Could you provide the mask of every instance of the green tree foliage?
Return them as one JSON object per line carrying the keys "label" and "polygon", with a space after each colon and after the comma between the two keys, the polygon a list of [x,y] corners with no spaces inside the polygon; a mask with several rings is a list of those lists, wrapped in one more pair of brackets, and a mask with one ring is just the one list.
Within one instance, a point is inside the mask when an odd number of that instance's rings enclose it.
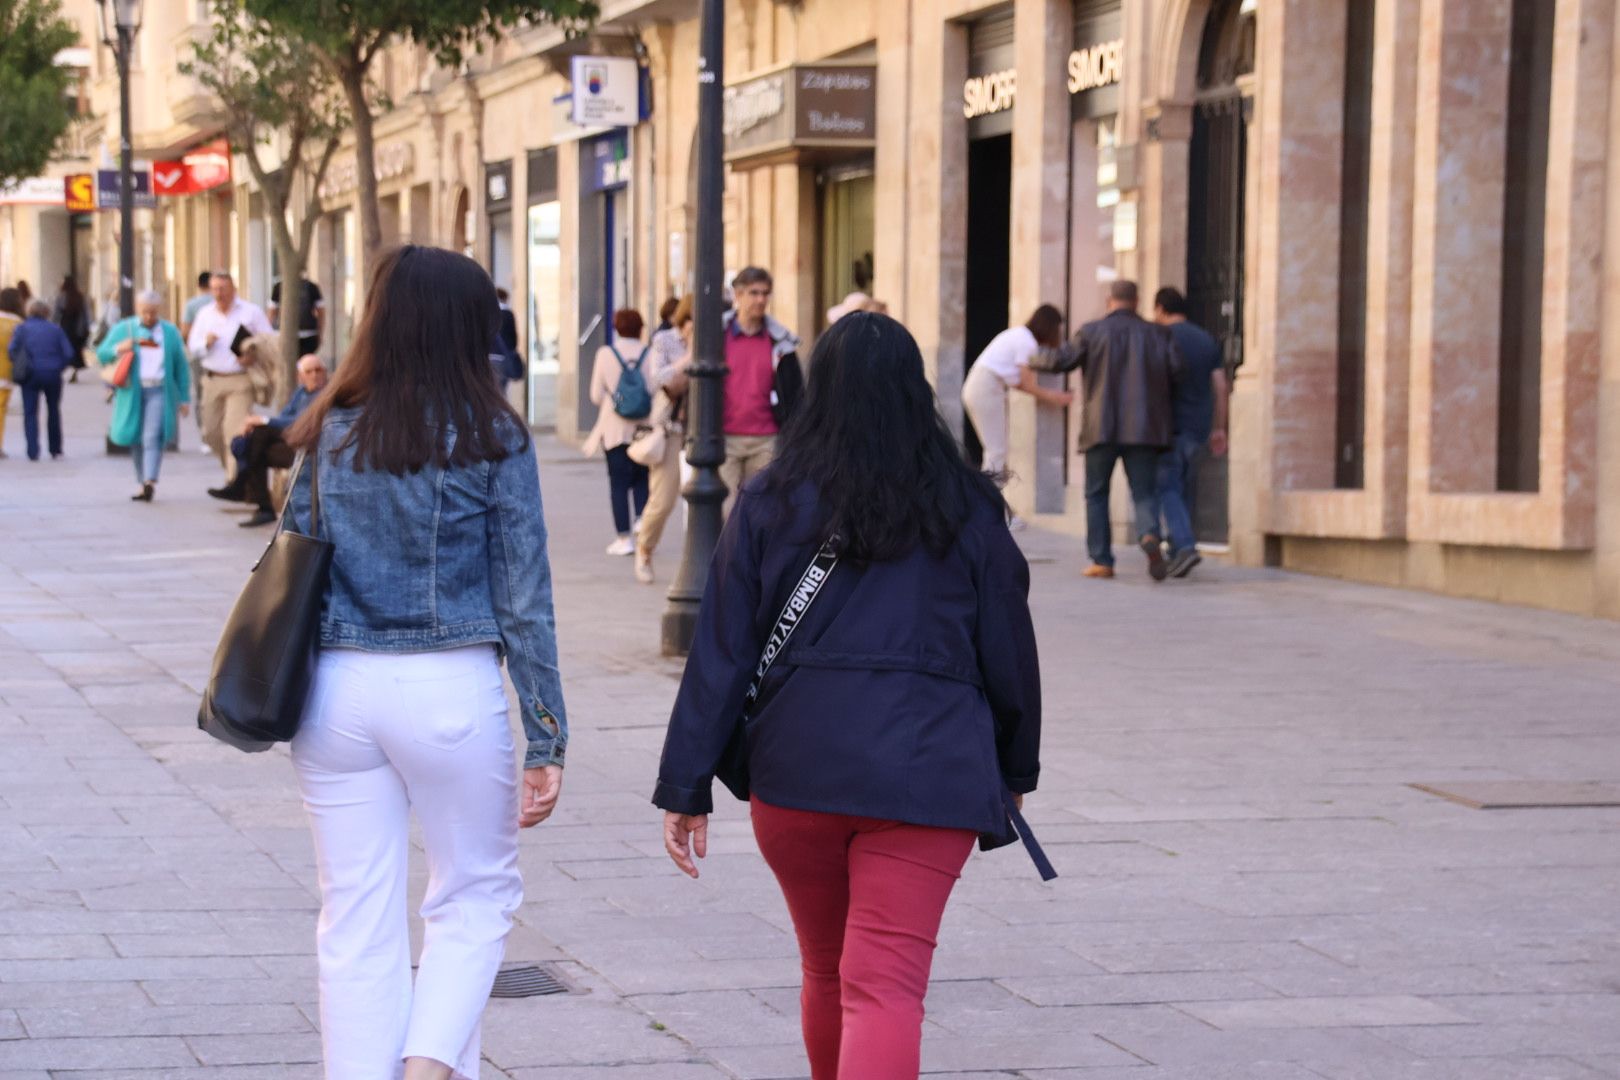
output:
{"label": "green tree foliage", "polygon": [[66,133],[76,114],[69,93],[73,78],[72,71],[55,66],[54,59],[59,51],[80,44],[76,25],[62,17],[58,0],[0,0],[0,184],[41,174],[60,138]]}
{"label": "green tree foliage", "polygon": [[381,224],[375,169],[374,119],[377,102],[368,91],[368,76],[374,59],[393,42],[406,41],[429,50],[445,67],[456,69],[485,41],[524,24],[551,23],[579,30],[599,14],[596,0],[364,0],[242,0],[251,12],[312,46],[339,83],[347,99],[354,123],[360,226],[368,279],[370,261],[381,246]]}
{"label": "green tree foliage", "polygon": [[180,72],[193,78],[215,100],[232,148],[243,155],[265,202],[282,281],[280,344],[289,375],[282,384],[290,387],[298,358],[298,283],[307,264],[320,214],[318,190],[349,121],[347,102],[329,68],[321,63],[314,47],[250,13],[242,0],[213,0],[209,32],[179,64]]}

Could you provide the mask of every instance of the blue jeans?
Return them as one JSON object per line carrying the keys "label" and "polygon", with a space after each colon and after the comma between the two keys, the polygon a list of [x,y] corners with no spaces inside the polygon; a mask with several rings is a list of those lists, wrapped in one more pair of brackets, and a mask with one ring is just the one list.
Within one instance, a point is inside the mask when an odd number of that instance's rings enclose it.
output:
{"label": "blue jeans", "polygon": [[1197,545],[1194,524],[1196,509],[1196,486],[1198,469],[1203,459],[1205,442],[1178,434],[1173,447],[1160,457],[1158,465],[1158,493],[1165,525],[1167,529],[1173,555],[1194,549]]}
{"label": "blue jeans", "polygon": [[1159,508],[1156,487],[1158,460],[1163,451],[1157,447],[1099,444],[1085,451],[1085,483],[1088,552],[1094,565],[1114,566],[1111,541],[1109,501],[1113,471],[1117,462],[1123,461],[1133,501],[1136,538],[1158,534]]}
{"label": "blue jeans", "polygon": [[30,460],[39,460],[41,453],[38,413],[39,399],[43,396],[47,411],[47,434],[49,451],[53,457],[63,453],[63,438],[60,406],[63,387],[61,372],[35,376],[20,385],[27,455]]}
{"label": "blue jeans", "polygon": [[163,452],[166,403],[166,389],[162,386],[141,388],[140,427],[137,438],[131,447],[131,455],[138,483],[145,484],[158,482]]}

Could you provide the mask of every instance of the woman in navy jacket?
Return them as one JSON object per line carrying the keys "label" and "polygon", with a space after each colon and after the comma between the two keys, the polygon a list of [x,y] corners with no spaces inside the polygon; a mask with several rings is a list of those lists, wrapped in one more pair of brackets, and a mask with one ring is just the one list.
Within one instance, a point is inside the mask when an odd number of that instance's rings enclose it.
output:
{"label": "woman in navy jacket", "polygon": [[[666,811],[665,844],[676,865],[694,878],[705,851],[714,777],[749,800],[758,844],[784,890],[802,951],[804,1036],[815,1080],[916,1077],[923,1007],[935,939],[946,901],[977,837],[989,848],[1011,840],[1009,815],[1037,783],[1040,697],[1036,644],[1027,604],[1028,566],[1007,530],[1005,505],[990,481],[967,466],[939,414],[916,343],[900,324],[884,316],[858,312],[838,321],[820,340],[812,360],[807,397],[783,433],[776,462],[742,490],[712,564],[694,643],[667,734],[654,803]],[[794,627],[746,706],[767,641],[779,642],[790,621]],[[807,607],[807,567],[837,560]]]}

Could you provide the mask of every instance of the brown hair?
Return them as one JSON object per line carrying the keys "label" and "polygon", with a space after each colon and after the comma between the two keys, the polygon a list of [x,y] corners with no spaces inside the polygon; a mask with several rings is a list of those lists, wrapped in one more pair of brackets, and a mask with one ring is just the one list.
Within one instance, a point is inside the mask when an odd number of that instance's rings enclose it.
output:
{"label": "brown hair", "polygon": [[498,351],[499,308],[493,284],[484,269],[466,256],[438,248],[406,244],[384,252],[378,260],[363,315],[350,348],[331,383],[286,434],[288,445],[305,450],[317,447],[327,415],[334,407],[361,409],[340,449],[354,448],[354,469],[386,471],[401,476],[431,464],[443,469],[502,459],[528,445],[527,429],[498,390],[490,357]]}
{"label": "brown hair", "polygon": [[639,338],[645,326],[643,318],[639,312],[633,309],[625,308],[615,312],[612,319],[612,324],[614,332],[617,336],[629,338]]}
{"label": "brown hair", "polygon": [[678,330],[693,319],[694,306],[693,293],[689,292],[681,297],[670,318],[671,325]]}

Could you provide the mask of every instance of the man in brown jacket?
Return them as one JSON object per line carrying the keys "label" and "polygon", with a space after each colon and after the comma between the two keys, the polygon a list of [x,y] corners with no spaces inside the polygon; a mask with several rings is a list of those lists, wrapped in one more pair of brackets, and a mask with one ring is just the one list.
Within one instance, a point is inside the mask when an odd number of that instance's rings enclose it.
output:
{"label": "man in brown jacket", "polygon": [[1087,548],[1092,562],[1085,572],[1086,577],[1113,578],[1114,570],[1109,517],[1109,499],[1114,465],[1123,462],[1134,505],[1134,534],[1147,557],[1150,576],[1158,582],[1167,575],[1160,537],[1156,478],[1158,458],[1173,442],[1172,384],[1183,376],[1183,363],[1167,330],[1138,316],[1138,287],[1134,281],[1120,280],[1110,286],[1106,317],[1084,325],[1071,341],[1055,349],[1043,349],[1030,364],[1038,370],[1083,373],[1084,394],[1079,446],[1086,459]]}

